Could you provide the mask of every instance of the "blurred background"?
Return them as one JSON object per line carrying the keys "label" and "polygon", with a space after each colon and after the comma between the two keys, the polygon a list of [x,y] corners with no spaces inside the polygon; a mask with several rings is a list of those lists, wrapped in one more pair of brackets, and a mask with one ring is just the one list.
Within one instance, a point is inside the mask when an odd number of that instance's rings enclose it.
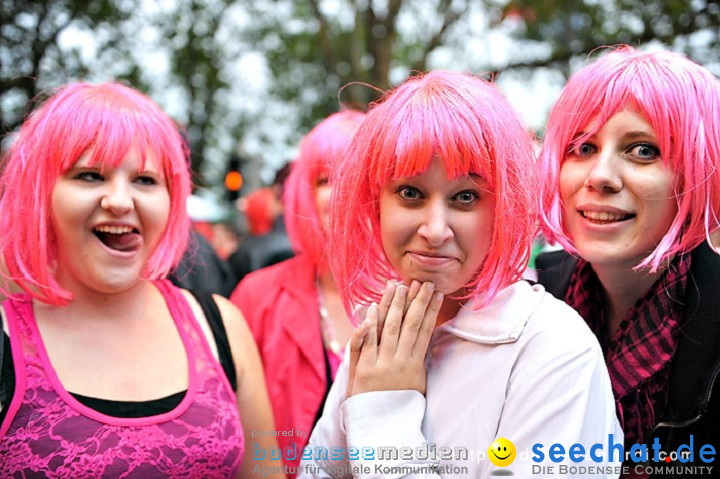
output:
{"label": "blurred background", "polygon": [[150,94],[187,132],[197,184],[205,188],[197,194],[207,222],[217,222],[238,206],[235,199],[274,181],[277,171],[293,158],[299,139],[318,121],[343,105],[362,109],[380,94],[365,84],[385,90],[414,72],[440,68],[493,75],[530,127],[540,134],[549,108],[569,74],[597,47],[620,42],[649,47],[665,45],[685,53],[720,74],[720,4],[714,1],[530,0],[242,0],[100,0],[88,1],[54,0],[39,2],[0,0],[0,121],[4,145],[8,142],[41,91],[74,80],[102,81],[118,79]]}

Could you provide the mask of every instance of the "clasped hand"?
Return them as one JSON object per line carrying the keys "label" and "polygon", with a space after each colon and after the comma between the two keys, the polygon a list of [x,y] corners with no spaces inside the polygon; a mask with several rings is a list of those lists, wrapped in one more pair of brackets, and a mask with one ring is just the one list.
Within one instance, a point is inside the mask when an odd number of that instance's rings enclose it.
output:
{"label": "clasped hand", "polygon": [[365,321],[354,331],[350,341],[350,358],[347,397],[366,392],[410,389],[425,393],[427,381],[425,363],[425,357],[444,296],[435,290],[435,285],[429,282],[423,283],[414,280],[409,287],[388,282],[379,305],[373,302],[367,310]]}

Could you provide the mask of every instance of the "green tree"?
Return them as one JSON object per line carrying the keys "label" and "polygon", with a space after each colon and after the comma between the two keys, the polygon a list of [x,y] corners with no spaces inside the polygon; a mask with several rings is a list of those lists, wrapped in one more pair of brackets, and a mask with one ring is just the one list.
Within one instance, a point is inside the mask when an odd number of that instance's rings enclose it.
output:
{"label": "green tree", "polygon": [[[449,30],[478,2],[442,0],[390,0],[383,2],[348,0],[330,3],[316,0],[256,2],[249,7],[256,22],[246,32],[258,47],[264,51],[273,77],[272,93],[281,101],[298,103],[300,110],[300,131],[305,131],[319,119],[338,109],[338,96],[346,106],[362,109],[392,85],[393,70],[402,71],[403,77],[412,71],[426,70],[428,55],[444,41]],[[338,95],[341,86],[351,84]],[[416,24],[408,28],[402,28],[409,22]],[[360,86],[361,82],[371,86]]]}
{"label": "green tree", "polygon": [[698,61],[705,63],[717,62],[720,57],[718,53],[720,44],[720,4],[715,1],[702,0],[690,2],[682,0],[631,0],[599,1],[549,0],[545,1],[521,0],[512,0],[503,8],[503,18],[510,18],[522,24],[515,32],[516,37],[550,46],[550,52],[535,59],[512,62],[506,68],[522,67],[531,68],[551,66],[565,70],[572,59],[580,55],[585,55],[602,46],[624,43],[637,46],[652,42],[660,42],[690,55]]}
{"label": "green tree", "polygon": [[[37,2],[18,0],[0,0],[0,123],[1,133],[12,131],[22,122],[28,101],[35,98],[42,89],[59,85],[71,79],[84,78],[97,63],[95,59],[90,63],[84,59],[79,49],[62,49],[59,44],[59,37],[69,29],[90,32],[96,39],[97,52],[108,57],[114,64],[118,57],[125,58],[122,31],[116,27],[131,16],[130,12],[137,6],[135,0],[120,2],[109,0],[98,0],[91,2],[67,0],[56,0]],[[118,79],[125,79],[137,85],[139,81],[139,70],[133,65],[128,63],[127,68],[117,74]]]}
{"label": "green tree", "polygon": [[[232,2],[228,0],[204,1],[192,0],[178,3],[174,11],[156,16],[152,22],[161,32],[162,43],[168,52],[170,60],[170,71],[173,83],[180,88],[187,106],[185,112],[185,127],[191,152],[192,170],[197,173],[196,182],[206,183],[201,173],[209,150],[213,149],[219,141],[220,125],[225,124],[231,119],[231,113],[227,107],[227,97],[229,86],[229,78],[225,71],[228,63],[227,50],[218,37],[221,25]],[[227,134],[237,130],[240,126],[236,124],[222,132]]]}

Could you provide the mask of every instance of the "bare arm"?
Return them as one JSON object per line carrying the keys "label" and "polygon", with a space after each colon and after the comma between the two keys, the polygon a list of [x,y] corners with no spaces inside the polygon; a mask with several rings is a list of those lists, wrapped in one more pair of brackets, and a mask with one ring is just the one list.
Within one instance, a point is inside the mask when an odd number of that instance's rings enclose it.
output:
{"label": "bare arm", "polygon": [[[237,397],[245,439],[245,450],[241,468],[240,477],[245,478],[253,477],[253,470],[256,466],[267,467],[269,471],[279,471],[283,464],[281,460],[271,460],[269,451],[278,447],[275,437],[268,435],[257,435],[258,432],[274,431],[275,427],[268,395],[262,366],[255,342],[239,309],[224,297],[213,295],[221,314],[228,338],[237,374]],[[253,443],[268,452],[263,460],[252,460]],[[285,474],[281,472],[275,472],[270,476],[284,478]],[[253,430],[258,437],[252,437]]]}

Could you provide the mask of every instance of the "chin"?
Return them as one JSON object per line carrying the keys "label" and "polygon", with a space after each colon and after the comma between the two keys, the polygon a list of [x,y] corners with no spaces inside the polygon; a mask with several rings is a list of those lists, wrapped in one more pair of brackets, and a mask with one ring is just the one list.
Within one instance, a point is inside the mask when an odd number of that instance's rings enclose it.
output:
{"label": "chin", "polygon": [[421,283],[430,282],[435,283],[436,291],[446,296],[454,293],[463,288],[464,284],[457,284],[455,281],[451,282],[446,279],[444,274],[441,278],[431,274],[416,274],[409,277],[405,277],[401,278],[404,284],[409,287],[413,280],[415,280]]}

